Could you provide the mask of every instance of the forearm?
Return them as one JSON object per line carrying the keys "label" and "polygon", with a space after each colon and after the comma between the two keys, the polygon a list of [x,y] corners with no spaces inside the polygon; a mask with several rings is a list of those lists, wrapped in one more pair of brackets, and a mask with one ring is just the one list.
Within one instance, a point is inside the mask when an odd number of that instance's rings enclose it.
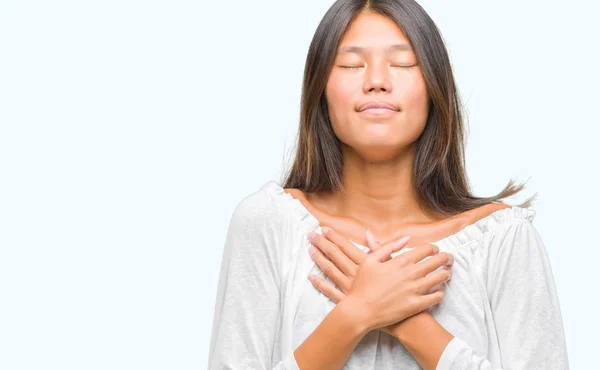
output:
{"label": "forearm", "polygon": [[449,342],[453,339],[453,335],[447,331],[427,312],[422,312],[406,319],[395,326],[392,334],[402,343],[412,356],[420,365],[425,370],[435,370],[441,356]]}
{"label": "forearm", "polygon": [[360,319],[360,313],[355,311],[349,301],[344,300],[334,307],[319,325],[294,352],[294,356],[300,370],[335,369],[341,369],[345,364],[358,343],[370,330],[364,320]]}

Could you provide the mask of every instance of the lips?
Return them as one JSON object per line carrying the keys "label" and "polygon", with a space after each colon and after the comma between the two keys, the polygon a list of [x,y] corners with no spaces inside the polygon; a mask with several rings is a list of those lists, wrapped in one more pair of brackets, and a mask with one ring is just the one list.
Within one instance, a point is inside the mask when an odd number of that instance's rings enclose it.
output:
{"label": "lips", "polygon": [[363,104],[359,107],[357,111],[359,112],[363,112],[369,110],[382,110],[399,111],[399,110],[395,105],[385,102],[375,102],[371,101],[373,102],[368,102]]}

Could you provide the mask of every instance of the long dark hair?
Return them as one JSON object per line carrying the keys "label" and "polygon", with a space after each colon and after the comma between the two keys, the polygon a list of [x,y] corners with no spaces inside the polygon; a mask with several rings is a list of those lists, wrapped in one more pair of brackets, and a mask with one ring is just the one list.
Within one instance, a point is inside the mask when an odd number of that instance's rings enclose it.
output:
{"label": "long dark hair", "polygon": [[[516,185],[512,178],[498,195],[487,197],[477,197],[472,194],[465,170],[464,147],[465,136],[462,108],[445,44],[436,25],[419,4],[412,0],[338,0],[331,7],[320,22],[310,45],[305,66],[302,90],[299,129],[296,141],[296,154],[292,165],[285,176],[282,187],[299,189],[308,193],[319,191],[343,191],[342,180],[343,160],[341,142],[334,133],[329,119],[325,94],[325,88],[336,54],[338,44],[352,22],[363,10],[378,13],[394,21],[406,34],[420,64],[429,95],[429,113],[424,130],[417,142],[413,170],[415,186],[421,198],[430,209],[449,216],[493,202],[503,203],[502,199],[512,196],[524,189],[524,184]],[[519,205],[526,208],[535,200],[535,195]]]}

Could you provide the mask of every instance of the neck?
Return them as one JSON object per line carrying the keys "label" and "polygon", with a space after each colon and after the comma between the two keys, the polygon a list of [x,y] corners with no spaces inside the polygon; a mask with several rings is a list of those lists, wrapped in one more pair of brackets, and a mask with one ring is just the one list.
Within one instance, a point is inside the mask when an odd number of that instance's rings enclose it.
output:
{"label": "neck", "polygon": [[348,150],[344,154],[344,169],[342,175],[342,180],[344,191],[335,193],[332,198],[335,217],[354,219],[375,233],[386,233],[386,230],[396,228],[401,225],[428,223],[440,219],[440,215],[425,208],[413,183],[413,172],[414,150],[410,150],[405,154],[388,161],[372,161],[360,156],[355,152]]}

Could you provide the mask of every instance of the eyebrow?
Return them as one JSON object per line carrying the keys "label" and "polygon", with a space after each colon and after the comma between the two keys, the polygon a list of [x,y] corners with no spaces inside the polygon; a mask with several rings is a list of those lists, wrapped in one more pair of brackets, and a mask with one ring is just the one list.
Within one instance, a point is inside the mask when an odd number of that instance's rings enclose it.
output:
{"label": "eyebrow", "polygon": [[[338,53],[353,53],[362,54],[370,48],[355,46],[346,46],[338,49]],[[385,48],[385,52],[408,51],[413,49],[407,44],[394,44]]]}

